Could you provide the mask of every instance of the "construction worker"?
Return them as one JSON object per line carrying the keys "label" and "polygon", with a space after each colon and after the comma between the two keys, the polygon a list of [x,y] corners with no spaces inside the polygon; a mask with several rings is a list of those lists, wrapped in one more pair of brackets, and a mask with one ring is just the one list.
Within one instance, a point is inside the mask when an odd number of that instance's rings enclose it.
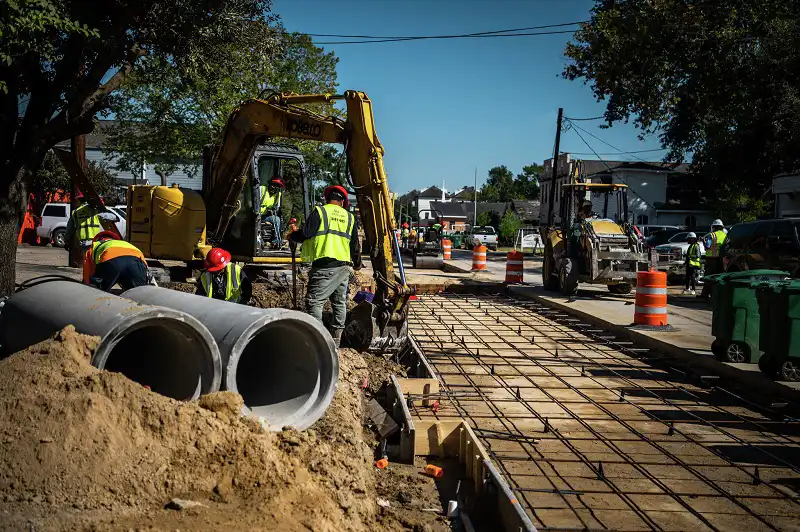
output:
{"label": "construction worker", "polygon": [[212,298],[235,303],[245,304],[249,303],[252,293],[252,283],[239,265],[232,262],[230,253],[221,248],[212,248],[207,254],[204,261],[205,270],[197,281],[197,294]]}
{"label": "construction worker", "polygon": [[260,185],[260,214],[262,218],[262,222],[271,222],[274,228],[272,244],[280,247],[282,243],[281,232],[281,222],[279,215],[281,205],[282,193],[285,188],[285,183],[280,177],[275,176],[270,179],[268,185]]}
{"label": "construction worker", "polygon": [[306,311],[318,320],[322,322],[322,309],[326,300],[330,299],[333,312],[331,327],[335,343],[339,346],[346,319],[346,294],[352,266],[358,270],[361,266],[361,255],[355,216],[348,211],[348,194],[343,186],[328,186],[323,193],[327,205],[315,207],[301,229],[290,234],[290,241],[302,243],[302,255],[304,263],[311,264],[307,285],[306,304]]}
{"label": "construction worker", "polygon": [[135,246],[119,238],[115,233],[108,231],[102,231],[93,238],[92,243],[85,253],[83,265],[83,282],[107,292],[117,283],[125,290],[148,284],[147,263],[141,251]]}
{"label": "construction worker", "polygon": [[705,271],[706,275],[721,273],[724,271],[720,250],[727,237],[727,232],[724,228],[724,223],[719,219],[712,221],[710,233],[706,234],[703,240],[707,251],[706,258]]}
{"label": "construction worker", "polygon": [[72,212],[68,220],[66,230],[64,247],[68,250],[72,249],[76,238],[82,254],[92,246],[94,237],[104,230],[101,225],[101,219],[108,221],[114,222],[118,221],[118,217],[112,213],[108,212],[102,212],[88,204],[83,194],[79,191],[76,196],[80,206]]}
{"label": "construction worker", "polygon": [[589,220],[597,218],[597,214],[593,212],[593,205],[591,201],[585,200],[582,204],[581,209],[578,216],[579,221]]}
{"label": "construction worker", "polygon": [[409,247],[408,246],[408,241],[410,233],[409,228],[409,224],[407,223],[403,223],[401,227],[401,236],[402,246],[405,248]]}
{"label": "construction worker", "polygon": [[686,275],[685,288],[681,293],[695,295],[696,283],[697,277],[701,268],[702,254],[701,244],[698,243],[697,235],[693,232],[689,232],[686,239],[689,243],[689,247],[686,254],[685,264],[686,268]]}

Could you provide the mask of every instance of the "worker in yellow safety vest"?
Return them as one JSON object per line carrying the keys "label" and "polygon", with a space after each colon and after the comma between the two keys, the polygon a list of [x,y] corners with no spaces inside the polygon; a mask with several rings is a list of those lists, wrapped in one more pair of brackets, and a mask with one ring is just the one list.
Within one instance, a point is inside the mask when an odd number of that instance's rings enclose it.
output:
{"label": "worker in yellow safety vest", "polygon": [[408,247],[408,242],[410,233],[409,228],[409,224],[407,223],[403,223],[401,227],[401,237],[402,245],[403,249]]}
{"label": "worker in yellow safety vest", "polygon": [[260,213],[262,222],[270,222],[273,226],[273,239],[272,243],[279,247],[282,243],[281,228],[281,221],[279,216],[281,205],[282,193],[285,188],[285,182],[279,176],[275,176],[270,179],[268,185],[262,185],[259,187],[260,197]]}
{"label": "worker in yellow safety vest", "polygon": [[355,216],[347,210],[348,204],[348,194],[343,186],[328,186],[324,192],[326,205],[315,207],[300,230],[293,232],[290,236],[290,241],[303,244],[301,254],[304,262],[311,265],[307,283],[306,304],[307,312],[321,322],[324,302],[330,299],[333,312],[331,331],[337,346],[339,346],[345,323],[347,309],[346,302],[347,289],[352,267],[359,269],[361,265],[361,255]]}
{"label": "worker in yellow safety vest", "polygon": [[720,254],[720,249],[727,237],[727,232],[725,231],[723,222],[719,219],[712,221],[711,230],[704,238],[708,257],[718,257]]}
{"label": "worker in yellow safety vest", "polygon": [[696,281],[701,268],[702,254],[701,246],[698,242],[697,235],[693,232],[689,232],[687,236],[687,240],[689,247],[687,251],[685,260],[686,274],[685,288],[682,293],[687,294],[695,295]]}
{"label": "worker in yellow safety vest", "polygon": [[101,223],[101,218],[105,220],[114,222],[118,221],[117,216],[109,212],[104,212],[89,205],[82,193],[79,190],[76,197],[81,205],[70,214],[65,233],[64,248],[68,250],[72,249],[76,240],[82,252],[85,252],[92,244],[94,237],[103,230]]}
{"label": "worker in yellow safety vest", "polygon": [[147,263],[141,251],[134,245],[120,239],[116,234],[109,231],[103,231],[94,236],[91,246],[85,251],[83,266],[83,282],[107,292],[117,283],[125,290],[144,285],[148,283]]}
{"label": "worker in yellow safety vest", "polygon": [[230,253],[221,248],[212,248],[206,256],[204,262],[205,270],[197,281],[197,294],[234,303],[247,304],[250,300],[252,293],[252,285],[249,279],[243,271],[241,266],[232,262]]}

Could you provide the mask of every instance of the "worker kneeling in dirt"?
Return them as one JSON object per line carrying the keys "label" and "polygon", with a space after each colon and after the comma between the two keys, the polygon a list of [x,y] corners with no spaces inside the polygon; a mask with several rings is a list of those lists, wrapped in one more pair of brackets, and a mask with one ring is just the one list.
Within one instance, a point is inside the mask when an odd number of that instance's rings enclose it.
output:
{"label": "worker kneeling in dirt", "polygon": [[107,292],[117,283],[125,290],[148,284],[147,265],[145,259],[141,251],[135,246],[121,239],[115,234],[109,231],[102,231],[95,236],[90,247],[85,253],[83,265],[83,282]]}
{"label": "worker kneeling in dirt", "polygon": [[205,269],[197,282],[197,294],[234,303],[247,304],[250,300],[252,293],[252,285],[249,279],[238,264],[232,263],[230,253],[221,248],[212,248],[206,256],[204,263]]}
{"label": "worker kneeling in dirt", "polygon": [[321,207],[317,206],[311,213],[301,230],[296,231],[290,235],[290,241],[302,243],[302,262],[311,264],[307,285],[306,304],[306,311],[321,322],[324,302],[330,298],[333,312],[332,333],[338,347],[345,324],[347,308],[346,303],[346,293],[352,265],[357,269],[361,267],[360,243],[358,239],[355,216],[347,210],[348,205],[347,192],[342,186],[330,186],[325,189],[324,194],[327,204]]}

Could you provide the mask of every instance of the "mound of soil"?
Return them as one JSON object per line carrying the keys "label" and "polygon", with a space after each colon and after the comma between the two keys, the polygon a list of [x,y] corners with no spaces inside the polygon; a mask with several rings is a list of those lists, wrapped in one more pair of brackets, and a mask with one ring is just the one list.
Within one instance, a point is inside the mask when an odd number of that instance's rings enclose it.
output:
{"label": "mound of soil", "polygon": [[[342,349],[340,387],[326,416],[306,432],[265,433],[255,421],[236,415],[242,398],[226,392],[203,397],[199,402],[183,403],[155,394],[121,375],[97,370],[88,363],[98,339],[77,334],[70,326],[51,339],[0,361],[0,528],[50,530],[97,528],[135,528],[144,524],[160,529],[207,530],[257,528],[288,530],[374,530],[377,510],[371,467],[372,457],[362,429],[363,407],[360,388],[367,367],[359,353]],[[199,503],[181,510],[163,509],[174,497]]]}

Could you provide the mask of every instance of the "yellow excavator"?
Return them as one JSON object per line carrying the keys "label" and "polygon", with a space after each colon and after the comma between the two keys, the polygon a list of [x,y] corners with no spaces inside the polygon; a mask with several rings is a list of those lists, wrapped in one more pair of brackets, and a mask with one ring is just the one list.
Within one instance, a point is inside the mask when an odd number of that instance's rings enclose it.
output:
{"label": "yellow excavator", "polygon": [[[250,263],[279,263],[288,261],[281,257],[260,256],[256,232],[250,229],[249,219],[257,219],[258,206],[253,199],[256,177],[253,161],[255,151],[267,139],[277,137],[342,144],[357,201],[376,282],[373,300],[362,302],[349,313],[344,335],[350,345],[375,352],[390,352],[400,350],[407,340],[407,310],[411,291],[406,283],[399,252],[392,201],[383,164],[384,149],[376,135],[371,101],[364,92],[346,91],[340,95],[321,94],[303,95],[274,93],[267,98],[246,100],[230,114],[218,148],[208,151],[204,158],[202,194],[191,190],[164,186],[131,186],[128,192],[128,237],[148,258],[183,261],[189,264],[202,260],[211,247],[222,246],[231,252],[235,260]],[[337,100],[345,100],[347,118],[325,117],[304,108],[302,104],[331,103]],[[394,272],[393,256],[397,257],[400,270],[399,275]]]}

